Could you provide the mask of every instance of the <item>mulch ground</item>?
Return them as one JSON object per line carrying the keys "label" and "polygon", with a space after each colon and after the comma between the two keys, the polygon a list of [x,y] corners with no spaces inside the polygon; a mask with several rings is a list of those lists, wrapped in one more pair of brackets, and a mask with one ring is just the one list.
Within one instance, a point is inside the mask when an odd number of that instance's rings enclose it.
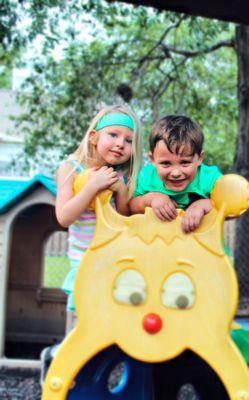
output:
{"label": "mulch ground", "polygon": [[[40,375],[40,371],[38,370],[15,368],[0,368],[0,400],[41,400],[41,388],[39,383]],[[188,389],[186,385],[185,389],[178,398],[178,400],[196,400],[199,398],[194,395],[191,387]]]}
{"label": "mulch ground", "polygon": [[40,371],[38,370],[27,369],[15,368],[10,368],[4,367],[0,369],[0,400],[40,400],[41,396],[41,390],[39,382],[40,376]]}

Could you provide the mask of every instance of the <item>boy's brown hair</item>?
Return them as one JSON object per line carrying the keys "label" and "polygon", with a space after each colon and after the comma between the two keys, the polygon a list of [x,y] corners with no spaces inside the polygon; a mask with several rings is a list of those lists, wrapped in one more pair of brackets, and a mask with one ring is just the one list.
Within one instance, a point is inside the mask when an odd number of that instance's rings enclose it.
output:
{"label": "boy's brown hair", "polygon": [[191,149],[192,155],[196,154],[201,155],[203,148],[204,136],[199,126],[193,121],[188,117],[181,115],[169,115],[164,117],[157,121],[153,128],[149,139],[150,147],[150,151],[153,153],[154,150],[158,141],[163,140],[169,151],[179,153],[180,149],[184,146],[188,145]]}

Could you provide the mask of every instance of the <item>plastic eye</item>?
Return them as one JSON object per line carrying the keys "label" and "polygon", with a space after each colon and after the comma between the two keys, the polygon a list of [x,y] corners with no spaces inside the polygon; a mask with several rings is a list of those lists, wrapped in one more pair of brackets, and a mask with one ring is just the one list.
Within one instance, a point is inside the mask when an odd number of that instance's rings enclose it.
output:
{"label": "plastic eye", "polygon": [[194,287],[192,281],[186,274],[178,272],[180,273],[175,273],[170,276],[165,282],[162,289],[162,301],[163,305],[169,308],[188,309],[192,307],[194,303],[196,295]]}
{"label": "plastic eye", "polygon": [[115,282],[113,292],[114,299],[118,302],[123,304],[127,304],[136,306],[142,304],[146,297],[146,284],[144,279],[142,275],[137,270],[129,269],[122,272],[118,277]]}

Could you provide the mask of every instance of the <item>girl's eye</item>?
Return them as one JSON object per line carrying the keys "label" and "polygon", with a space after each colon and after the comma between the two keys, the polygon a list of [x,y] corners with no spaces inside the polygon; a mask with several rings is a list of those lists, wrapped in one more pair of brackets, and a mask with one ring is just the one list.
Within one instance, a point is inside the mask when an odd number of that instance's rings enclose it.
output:
{"label": "girl's eye", "polygon": [[128,144],[132,144],[132,139],[128,138],[127,137],[126,141]]}
{"label": "girl's eye", "polygon": [[170,165],[170,163],[168,162],[163,162],[160,164],[164,167],[169,167]]}
{"label": "girl's eye", "polygon": [[114,138],[117,137],[117,134],[113,132],[110,132],[109,135]]}

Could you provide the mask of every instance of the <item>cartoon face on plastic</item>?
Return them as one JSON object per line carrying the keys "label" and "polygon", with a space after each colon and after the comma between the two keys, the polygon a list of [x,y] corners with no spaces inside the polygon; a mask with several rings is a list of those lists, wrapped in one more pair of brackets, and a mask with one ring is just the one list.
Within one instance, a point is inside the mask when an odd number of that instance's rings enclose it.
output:
{"label": "cartoon face on plastic", "polygon": [[239,398],[239,393],[249,393],[248,369],[229,336],[230,325],[236,310],[238,294],[237,279],[230,261],[224,252],[222,234],[223,221],[227,216],[236,217],[249,207],[249,193],[247,180],[235,175],[228,175],[219,179],[212,193],[213,209],[203,220],[200,227],[193,234],[184,234],[181,229],[182,211],[174,222],[163,222],[158,220],[151,209],[146,209],[145,215],[119,216],[109,203],[110,193],[104,192],[96,198],[95,205],[97,224],[93,242],[83,259],[76,277],[75,290],[75,303],[78,319],[76,327],[66,343],[68,353],[75,350],[75,364],[79,363],[80,367],[98,352],[114,343],[130,356],[143,362],[156,362],[165,361],[177,356],[186,349],[192,350],[213,367],[223,380],[232,399]]}
{"label": "cartoon face on plastic", "polygon": [[181,211],[175,222],[160,222],[154,215],[152,211],[148,209],[145,215],[135,215],[129,218],[118,215],[106,200],[97,199],[96,209],[98,221],[95,237],[91,246],[82,263],[82,279],[77,279],[76,292],[83,295],[76,297],[76,308],[80,310],[79,318],[89,331],[96,330],[96,319],[102,341],[118,344],[128,355],[143,361],[162,361],[176,356],[187,348],[201,353],[213,338],[206,333],[215,329],[221,332],[228,331],[232,316],[235,312],[237,300],[237,281],[228,257],[224,254],[222,236],[222,222],[226,215],[237,215],[247,207],[247,189],[239,206],[228,200],[226,205],[219,206],[219,193],[224,190],[225,181],[222,177],[219,189],[212,199],[217,206],[204,220],[200,228],[191,235],[181,233]]}

